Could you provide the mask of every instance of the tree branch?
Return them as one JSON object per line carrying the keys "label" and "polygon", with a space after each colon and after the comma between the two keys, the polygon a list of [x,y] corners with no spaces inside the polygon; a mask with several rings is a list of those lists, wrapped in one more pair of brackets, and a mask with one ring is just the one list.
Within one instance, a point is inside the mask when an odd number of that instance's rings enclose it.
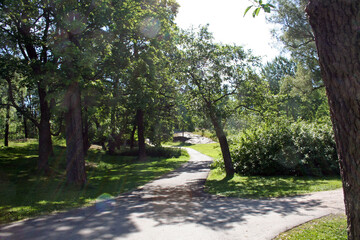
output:
{"label": "tree branch", "polygon": [[40,126],[40,125],[32,115],[25,109],[17,105],[14,98],[13,94],[12,83],[10,78],[7,78],[6,80],[8,84],[8,96],[11,103],[14,108],[21,113],[21,114],[32,122],[38,129]]}
{"label": "tree branch", "polygon": [[235,88],[232,92],[227,93],[223,95],[217,99],[212,102],[215,103],[219,101],[228,96],[235,94],[236,90]]}

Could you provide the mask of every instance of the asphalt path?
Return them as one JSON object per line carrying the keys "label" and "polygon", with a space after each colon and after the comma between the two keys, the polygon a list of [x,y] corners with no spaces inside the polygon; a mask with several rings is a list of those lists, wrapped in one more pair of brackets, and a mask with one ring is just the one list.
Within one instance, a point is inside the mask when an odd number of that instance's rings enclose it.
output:
{"label": "asphalt path", "polygon": [[187,149],[191,157],[189,161],[178,169],[155,180],[132,192],[98,202],[93,206],[21,221],[6,225],[0,226],[0,239],[27,239],[48,240],[59,239],[63,240],[82,239],[152,239],[156,240],[169,239],[187,239],[206,240],[247,239],[256,240],[271,239],[281,232],[307,221],[333,213],[344,213],[344,204],[342,190],[320,192],[299,196],[283,198],[253,200],[247,199],[217,197],[204,193],[203,187],[212,159],[192,149]]}

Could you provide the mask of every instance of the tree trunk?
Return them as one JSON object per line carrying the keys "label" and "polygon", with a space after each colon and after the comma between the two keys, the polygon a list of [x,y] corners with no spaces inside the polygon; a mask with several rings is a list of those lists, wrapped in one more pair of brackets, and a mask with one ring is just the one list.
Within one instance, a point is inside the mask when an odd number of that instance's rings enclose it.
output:
{"label": "tree trunk", "polygon": [[360,17],[360,1],[340,0],[310,0],[307,10],[310,22],[315,34],[317,47],[323,80],[326,87],[335,136],[343,184],[345,203],[348,225],[348,239],[353,240],[360,239],[360,139],[360,39],[359,35]]}
{"label": "tree trunk", "polygon": [[28,133],[28,128],[27,121],[26,117],[23,116],[23,120],[24,132],[24,138],[27,140],[29,138]]}
{"label": "tree trunk", "polygon": [[47,174],[49,174],[49,157],[54,154],[53,153],[53,148],[51,136],[50,123],[50,111],[46,98],[46,94],[45,89],[41,88],[39,82],[38,86],[38,90],[40,103],[40,110],[41,116],[40,114],[39,135],[39,150],[38,167],[38,171]]}
{"label": "tree trunk", "polygon": [[145,129],[144,128],[144,114],[143,110],[139,109],[138,108],[136,115],[137,124],[138,132],[138,145],[139,149],[138,156],[140,160],[142,160],[146,158],[145,140],[144,133]]}
{"label": "tree trunk", "polygon": [[86,157],[89,147],[90,149],[89,132],[89,124],[88,113],[86,97],[85,96],[84,105],[84,109],[83,113],[84,119],[83,118],[84,123],[83,132],[83,148],[84,154]]}
{"label": "tree trunk", "polygon": [[131,130],[130,141],[130,149],[132,150],[134,147],[135,136],[135,132],[137,127],[137,124],[135,120],[133,127],[132,132]]}
{"label": "tree trunk", "polygon": [[10,102],[8,102],[8,105],[6,107],[6,114],[5,125],[4,142],[4,146],[7,147],[8,147],[9,141],[9,130],[10,114]]}
{"label": "tree trunk", "polygon": [[79,84],[75,82],[68,87],[67,92],[65,96],[65,102],[67,109],[65,114],[66,132],[66,147],[67,155],[66,153],[67,165],[66,169],[67,177],[67,183],[72,184],[83,186],[86,184],[86,176],[84,155],[83,144],[83,139],[81,109],[81,105]]}
{"label": "tree trunk", "polygon": [[227,178],[231,178],[233,177],[235,172],[232,161],[228,144],[226,136],[221,125],[215,115],[210,112],[210,117],[216,133],[217,138],[218,138],[223,158],[225,167],[226,175]]}

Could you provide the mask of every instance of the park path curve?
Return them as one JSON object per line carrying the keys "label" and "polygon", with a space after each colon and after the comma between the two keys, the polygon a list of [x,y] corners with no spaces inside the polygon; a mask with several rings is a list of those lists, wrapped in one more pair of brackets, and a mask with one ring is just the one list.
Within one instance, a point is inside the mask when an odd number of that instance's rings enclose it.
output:
{"label": "park path curve", "polygon": [[151,182],[136,190],[105,202],[99,202],[93,206],[22,221],[0,226],[0,240],[15,239],[58,240],[93,239],[149,239],[160,240],[164,239],[207,240],[217,239],[221,240],[246,239],[256,240],[271,239],[281,232],[312,219],[332,213],[344,213],[344,206],[342,190],[319,192],[301,196],[261,200],[215,197],[202,192],[203,185],[208,174],[212,159],[192,149],[187,149],[191,157],[189,162],[178,169]]}

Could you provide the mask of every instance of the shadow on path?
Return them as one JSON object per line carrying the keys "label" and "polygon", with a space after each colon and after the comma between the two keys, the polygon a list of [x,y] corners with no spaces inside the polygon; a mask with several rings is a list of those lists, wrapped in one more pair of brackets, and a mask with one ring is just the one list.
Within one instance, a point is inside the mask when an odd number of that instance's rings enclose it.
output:
{"label": "shadow on path", "polygon": [[[268,215],[277,216],[281,219],[291,215],[301,216],[315,210],[328,209],[321,198],[310,199],[306,196],[261,200],[226,198],[212,196],[203,192],[203,185],[209,170],[211,159],[193,150],[189,150],[192,159],[180,168],[152,182],[137,190],[106,201],[95,204],[94,206],[48,216],[23,221],[7,225],[0,226],[0,239],[78,239],[183,239],[184,234],[188,234],[190,240],[193,233],[201,228],[207,231],[209,235],[202,235],[204,239],[218,239],[213,233],[221,233],[232,239],[236,236],[237,232],[231,233],[239,226],[246,227],[250,219],[257,218],[261,225],[261,219]],[[163,237],[158,234],[168,234],[169,230],[163,229],[171,229],[172,236]]]}

